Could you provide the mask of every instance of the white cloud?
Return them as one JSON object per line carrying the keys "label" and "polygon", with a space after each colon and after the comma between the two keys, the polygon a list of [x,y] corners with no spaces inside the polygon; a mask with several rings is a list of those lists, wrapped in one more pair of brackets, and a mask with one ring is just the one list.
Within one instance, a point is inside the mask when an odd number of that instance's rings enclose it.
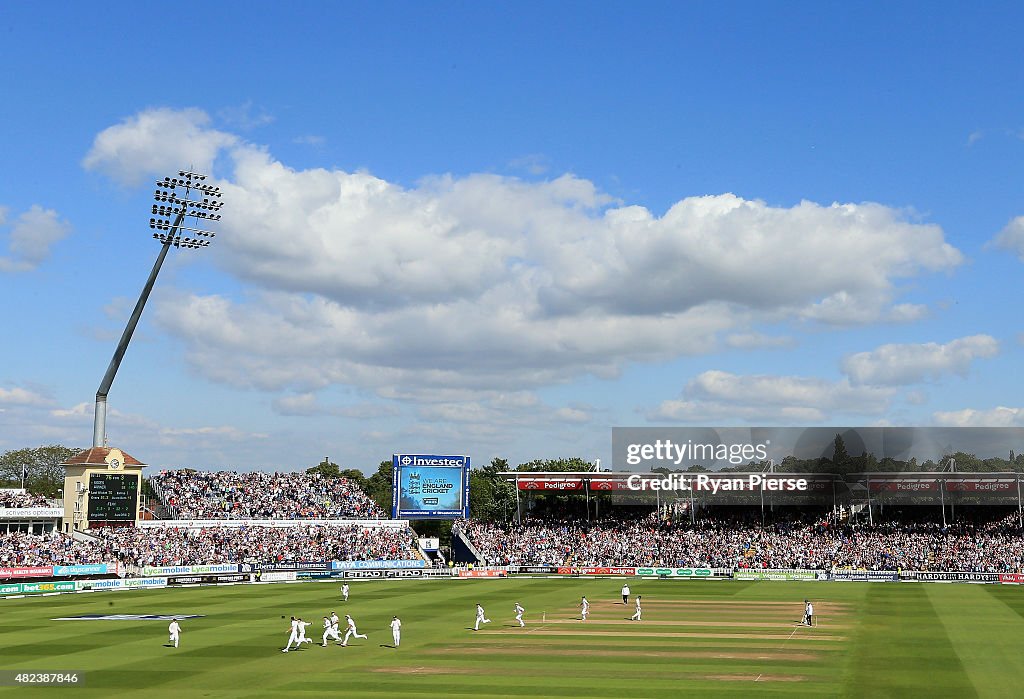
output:
{"label": "white cloud", "polygon": [[218,117],[229,126],[245,131],[254,129],[274,122],[274,117],[264,110],[255,108],[251,100],[239,105],[218,110]]}
{"label": "white cloud", "polygon": [[293,143],[315,147],[323,146],[326,142],[325,137],[318,135],[308,134],[299,136],[293,139]]}
{"label": "white cloud", "polygon": [[990,245],[1001,249],[1008,250],[1017,255],[1020,260],[1024,263],[1024,216],[1018,216],[1008,223],[992,241],[990,241]]}
{"label": "white cloud", "polygon": [[268,434],[247,432],[236,427],[228,425],[219,426],[187,427],[162,427],[157,434],[166,442],[177,437],[195,438],[200,437],[214,437],[223,438],[233,442],[255,439],[268,439]]}
{"label": "white cloud", "polygon": [[313,392],[291,395],[281,396],[273,400],[272,407],[279,414],[289,416],[305,416],[328,415],[340,416],[355,419],[373,419],[398,415],[401,410],[396,406],[380,403],[374,403],[366,402],[353,405],[324,405]]}
{"label": "white cloud", "polygon": [[50,399],[38,392],[19,387],[15,387],[7,389],[0,387],[0,405],[6,406],[39,407],[43,407],[53,403]]}
{"label": "white cloud", "polygon": [[590,411],[581,406],[568,406],[554,407],[544,403],[533,392],[519,391],[515,392],[485,392],[481,400],[467,400],[456,402],[431,403],[420,406],[419,415],[425,421],[460,424],[460,428],[473,425],[478,430],[490,430],[497,432],[513,426],[525,426],[542,427],[557,423],[584,424],[591,421]]}
{"label": "white cloud", "polygon": [[843,324],[914,319],[923,308],[898,302],[900,280],[956,267],[963,259],[935,226],[909,222],[903,212],[873,203],[776,207],[730,194],[684,198],[660,217],[645,208],[616,202],[586,180],[569,174],[536,183],[485,174],[428,177],[409,189],[365,173],[326,169],[293,170],[267,152],[208,126],[208,117],[198,111],[149,110],[99,135],[85,164],[124,180],[176,168],[182,153],[201,170],[224,148],[235,168],[219,182],[228,205],[212,254],[227,270],[251,286],[238,298],[182,293],[154,310],[159,325],[183,341],[191,365],[210,380],[305,394],[333,384],[355,385],[387,396],[396,393],[425,396],[432,391],[512,391],[572,380],[584,374],[613,378],[630,362],[662,361],[760,341],[749,331],[754,322],[804,320]]}
{"label": "white cloud", "polygon": [[934,412],[933,418],[936,424],[942,426],[987,427],[1017,427],[1024,426],[1024,409],[1005,407],[1001,406],[988,410],[965,409],[957,411]]}
{"label": "white cloud", "polygon": [[[0,257],[0,272],[22,272],[34,270],[49,258],[52,246],[71,233],[71,225],[65,220],[61,220],[57,212],[51,209],[46,209],[34,204],[29,210],[21,214],[13,223],[8,240],[9,255]],[[0,209],[0,225],[4,225],[6,218],[6,209]]]}
{"label": "white cloud", "polygon": [[220,151],[239,142],[236,136],[208,128],[210,117],[199,109],[174,110],[167,108],[148,109],[98,133],[82,164],[86,169],[99,171],[124,184],[132,186],[140,184],[148,177],[174,175],[180,170],[191,167],[200,172],[211,173],[214,160]]}
{"label": "white cloud", "polygon": [[539,176],[549,171],[550,167],[549,157],[537,153],[523,156],[510,161],[509,166],[512,170],[522,171],[534,176]]}
{"label": "white cloud", "polygon": [[796,344],[794,338],[787,336],[772,336],[756,332],[742,332],[729,335],[725,338],[725,344],[731,347],[739,349],[755,349],[792,347]]}
{"label": "white cloud", "polygon": [[885,411],[895,393],[891,389],[851,386],[847,380],[835,381],[795,376],[741,375],[713,370],[701,373],[686,385],[681,399],[664,401],[656,408],[646,412],[647,420],[655,422],[711,422],[736,419],[769,423],[809,423],[826,421],[834,414],[876,415]]}
{"label": "white cloud", "polygon": [[845,358],[842,363],[842,370],[854,384],[885,385],[893,386],[913,384],[929,379],[936,379],[948,374],[966,375],[973,361],[980,358],[991,358],[999,352],[999,343],[993,337],[986,335],[976,335],[957,339],[945,344],[932,343],[914,344],[887,344],[869,352],[858,353]]}

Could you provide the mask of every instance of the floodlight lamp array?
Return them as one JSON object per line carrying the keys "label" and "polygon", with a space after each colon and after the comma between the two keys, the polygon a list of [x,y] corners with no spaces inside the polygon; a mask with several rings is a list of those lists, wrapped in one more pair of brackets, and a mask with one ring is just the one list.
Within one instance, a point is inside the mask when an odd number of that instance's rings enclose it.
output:
{"label": "floodlight lamp array", "polygon": [[188,231],[197,235],[212,238],[217,234],[211,231],[181,225],[175,226],[169,219],[150,218],[150,228],[155,230],[166,231],[174,230],[183,231]]}
{"label": "floodlight lamp array", "polygon": [[159,187],[170,190],[174,190],[177,188],[183,188],[187,191],[192,189],[203,192],[204,195],[217,197],[221,196],[220,188],[209,185],[203,184],[197,179],[186,179],[183,177],[176,178],[166,177],[162,180],[158,180],[155,184]]}
{"label": "floodlight lamp array", "polygon": [[[181,170],[176,177],[166,177],[157,181],[151,213],[150,228],[164,233],[154,233],[153,237],[165,244],[194,249],[208,246],[210,241],[199,238],[213,238],[216,234],[207,230],[181,225],[186,217],[200,221],[218,222],[222,219],[219,212],[223,205],[220,188],[204,184],[207,176],[200,173]],[[194,237],[181,237],[184,231],[190,232]],[[196,196],[192,198],[193,191]]]}
{"label": "floodlight lamp array", "polygon": [[[181,205],[190,206],[200,210],[215,212],[220,210],[224,203],[205,197],[201,200],[191,200],[185,197],[179,197],[173,192],[162,191],[158,189],[154,193],[154,200],[157,202],[165,202],[172,205]],[[216,197],[221,196],[217,193]]]}
{"label": "floodlight lamp array", "polygon": [[206,240],[202,240],[184,237],[177,235],[172,236],[154,232],[153,237],[163,244],[170,244],[177,248],[196,249],[207,247],[210,241]]}

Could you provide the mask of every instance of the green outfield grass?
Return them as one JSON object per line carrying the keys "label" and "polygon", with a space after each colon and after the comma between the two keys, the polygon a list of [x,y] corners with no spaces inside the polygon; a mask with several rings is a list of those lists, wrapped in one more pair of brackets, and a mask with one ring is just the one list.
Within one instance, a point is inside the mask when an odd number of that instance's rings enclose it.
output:
{"label": "green outfield grass", "polygon": [[[109,592],[0,601],[0,670],[85,672],[85,686],[72,689],[0,689],[12,695],[87,697],[293,697],[348,696],[385,697],[672,697],[685,696],[1024,697],[1024,588],[986,585],[630,580],[632,593],[644,595],[644,620],[632,623],[618,595],[622,579],[523,579],[354,582],[349,603],[341,603],[338,582]],[[53,621],[57,618],[92,614],[199,614],[203,618],[185,620],[179,649],[165,647],[167,621]],[[333,610],[351,614],[368,640],[320,648],[321,618]],[[288,618],[293,614],[314,622],[315,644],[284,655]],[[815,629],[798,626],[804,597],[814,600],[819,622]],[[404,621],[402,647],[393,650],[388,625],[394,613]],[[483,604],[492,623],[472,632],[476,602]],[[590,620],[580,623],[577,604],[583,594],[592,602]],[[517,600],[527,609],[525,630],[515,624],[513,607]]]}

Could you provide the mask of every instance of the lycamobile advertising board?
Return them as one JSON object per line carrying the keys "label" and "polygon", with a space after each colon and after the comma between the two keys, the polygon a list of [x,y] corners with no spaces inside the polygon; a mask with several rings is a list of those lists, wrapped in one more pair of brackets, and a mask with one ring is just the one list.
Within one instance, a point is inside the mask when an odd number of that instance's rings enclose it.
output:
{"label": "lycamobile advertising board", "polygon": [[239,565],[232,563],[230,564],[217,564],[185,566],[175,566],[157,567],[147,566],[143,568],[143,576],[150,576],[187,575],[230,573],[239,572]]}

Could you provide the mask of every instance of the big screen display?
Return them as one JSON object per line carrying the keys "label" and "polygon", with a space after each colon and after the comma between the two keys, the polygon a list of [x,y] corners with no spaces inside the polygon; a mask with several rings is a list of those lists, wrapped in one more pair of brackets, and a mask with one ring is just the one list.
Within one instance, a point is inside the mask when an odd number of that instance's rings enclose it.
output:
{"label": "big screen display", "polygon": [[393,517],[407,519],[443,519],[469,517],[469,479],[470,457],[462,455],[449,455],[395,454],[393,458]]}
{"label": "big screen display", "polygon": [[88,517],[90,521],[135,521],[138,509],[138,490],[139,480],[137,474],[121,473],[92,473],[89,480]]}

